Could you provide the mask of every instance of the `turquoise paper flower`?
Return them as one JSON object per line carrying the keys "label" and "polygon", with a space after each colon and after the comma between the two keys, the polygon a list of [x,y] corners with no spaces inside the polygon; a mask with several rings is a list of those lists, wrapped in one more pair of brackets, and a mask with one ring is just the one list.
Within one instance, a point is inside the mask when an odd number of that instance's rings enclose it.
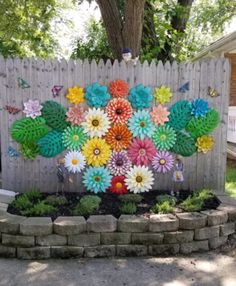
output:
{"label": "turquoise paper flower", "polygon": [[108,89],[106,86],[102,85],[101,85],[97,82],[94,83],[86,88],[85,98],[89,107],[95,107],[97,108],[106,106],[111,97],[111,96],[108,91]]}
{"label": "turquoise paper flower", "polygon": [[145,87],[141,84],[140,84],[135,87],[131,88],[128,98],[129,102],[130,101],[133,108],[138,109],[148,108],[150,107],[153,100],[153,97],[151,93],[151,89],[149,87]]}
{"label": "turquoise paper flower", "polygon": [[192,109],[191,114],[193,114],[196,118],[205,116],[208,112],[209,111],[209,107],[208,102],[204,100],[199,98],[199,99],[194,100],[192,103]]}
{"label": "turquoise paper flower", "polygon": [[150,116],[148,112],[149,111],[142,110],[134,113],[134,114],[129,120],[128,124],[129,130],[133,133],[133,137],[139,137],[142,139],[144,139],[146,137],[151,137],[155,129],[155,127],[151,120]]}
{"label": "turquoise paper flower", "polygon": [[112,177],[110,173],[107,168],[103,167],[89,167],[85,172],[83,178],[83,182],[87,190],[95,193],[104,192],[110,187],[111,183],[111,179]]}

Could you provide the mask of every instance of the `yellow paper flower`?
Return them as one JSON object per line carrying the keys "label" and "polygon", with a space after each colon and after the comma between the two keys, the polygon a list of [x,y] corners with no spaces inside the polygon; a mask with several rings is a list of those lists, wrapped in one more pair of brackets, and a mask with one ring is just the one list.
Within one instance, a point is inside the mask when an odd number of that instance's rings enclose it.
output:
{"label": "yellow paper flower", "polygon": [[201,152],[206,153],[212,149],[214,142],[213,138],[210,136],[204,135],[202,136],[197,138],[196,146],[198,147],[198,152]]}
{"label": "yellow paper flower", "polygon": [[157,102],[159,102],[161,104],[169,103],[171,99],[171,98],[173,95],[170,88],[163,85],[159,88],[156,88],[155,91],[154,96]]}
{"label": "yellow paper flower", "polygon": [[111,154],[111,150],[109,145],[108,145],[104,139],[102,139],[95,137],[95,138],[88,140],[83,147],[83,148],[82,152],[86,159],[88,165],[90,165],[98,167],[106,164],[109,159]]}
{"label": "yellow paper flower", "polygon": [[66,96],[70,102],[70,103],[75,104],[79,104],[83,102],[84,100],[84,89],[82,87],[74,86],[73,88],[69,88],[69,92]]}

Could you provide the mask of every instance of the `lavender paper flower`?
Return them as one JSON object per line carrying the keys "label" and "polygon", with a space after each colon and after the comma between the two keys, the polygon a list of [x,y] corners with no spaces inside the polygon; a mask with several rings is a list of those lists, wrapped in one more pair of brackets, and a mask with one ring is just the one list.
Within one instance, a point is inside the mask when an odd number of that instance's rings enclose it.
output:
{"label": "lavender paper flower", "polygon": [[118,176],[124,175],[128,172],[131,167],[131,163],[130,159],[129,159],[126,151],[121,151],[119,152],[113,151],[107,166],[110,171],[113,175]]}
{"label": "lavender paper flower", "polygon": [[170,170],[173,166],[174,162],[174,158],[173,158],[172,154],[166,151],[159,151],[154,157],[152,163],[152,165],[155,171],[161,173],[165,173]]}
{"label": "lavender paper flower", "polygon": [[41,115],[41,109],[43,108],[42,104],[41,106],[38,100],[29,100],[29,101],[24,103],[24,109],[23,111],[26,115],[26,117],[30,117],[34,119],[36,118],[36,117]]}

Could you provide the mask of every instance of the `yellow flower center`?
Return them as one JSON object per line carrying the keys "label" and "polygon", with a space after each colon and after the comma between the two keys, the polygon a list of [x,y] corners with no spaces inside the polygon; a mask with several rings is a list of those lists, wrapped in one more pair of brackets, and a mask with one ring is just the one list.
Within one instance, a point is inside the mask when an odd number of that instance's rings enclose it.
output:
{"label": "yellow flower center", "polygon": [[92,120],[92,124],[95,128],[96,127],[99,125],[99,121],[97,119],[93,119],[95,120]]}
{"label": "yellow flower center", "polygon": [[146,128],[146,123],[143,121],[140,122],[140,127],[144,128],[145,126]]}
{"label": "yellow flower center", "polygon": [[160,138],[163,142],[166,138],[166,135],[164,134],[163,133],[160,137]]}
{"label": "yellow flower center", "polygon": [[73,135],[73,139],[74,141],[78,141],[79,140],[79,136],[77,135]]}
{"label": "yellow flower center", "polygon": [[118,182],[118,184],[117,182],[115,186],[117,189],[121,189],[123,187],[122,183]]}
{"label": "yellow flower center", "polygon": [[162,165],[164,165],[166,162],[166,160],[164,159],[160,159],[159,163]]}
{"label": "yellow flower center", "polygon": [[136,182],[139,183],[141,183],[143,180],[142,176],[137,176],[136,178]]}
{"label": "yellow flower center", "polygon": [[71,163],[73,164],[71,165],[77,165],[78,164],[78,160],[76,159],[72,159]]}

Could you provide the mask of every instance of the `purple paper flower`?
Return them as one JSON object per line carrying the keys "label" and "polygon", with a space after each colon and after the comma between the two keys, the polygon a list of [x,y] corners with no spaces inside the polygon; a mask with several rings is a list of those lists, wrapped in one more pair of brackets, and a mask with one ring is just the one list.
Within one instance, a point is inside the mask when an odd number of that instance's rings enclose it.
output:
{"label": "purple paper flower", "polygon": [[129,159],[126,151],[121,151],[119,152],[113,151],[107,166],[110,171],[113,175],[118,176],[124,175],[128,172],[131,167],[131,163],[130,159]]}
{"label": "purple paper flower", "polygon": [[24,109],[23,111],[26,115],[26,117],[30,117],[34,119],[38,116],[42,115],[41,114],[41,110],[43,106],[41,105],[40,104],[38,100],[29,100],[29,101],[24,103]]}
{"label": "purple paper flower", "polygon": [[160,173],[165,173],[170,170],[173,166],[174,162],[174,158],[173,158],[172,154],[166,151],[159,151],[154,157],[152,163],[152,165],[155,171]]}

